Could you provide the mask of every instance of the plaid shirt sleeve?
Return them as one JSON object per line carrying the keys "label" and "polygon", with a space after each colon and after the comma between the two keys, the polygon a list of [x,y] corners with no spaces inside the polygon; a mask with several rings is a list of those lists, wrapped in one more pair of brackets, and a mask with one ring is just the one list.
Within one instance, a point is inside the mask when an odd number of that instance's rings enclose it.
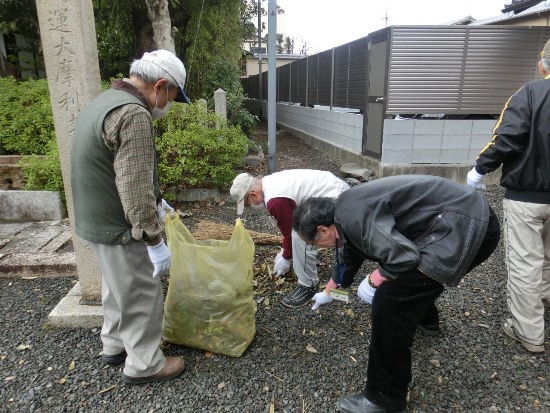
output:
{"label": "plaid shirt sleeve", "polygon": [[141,106],[134,104],[128,104],[111,111],[105,118],[103,128],[103,135],[105,143],[114,155],[114,168],[116,176],[116,184],[125,214],[126,220],[132,225],[132,237],[137,240],[145,241],[148,245],[156,245],[161,239],[163,229],[157,217],[156,201],[153,188],[153,176],[155,161],[155,153],[153,129],[150,113]]}

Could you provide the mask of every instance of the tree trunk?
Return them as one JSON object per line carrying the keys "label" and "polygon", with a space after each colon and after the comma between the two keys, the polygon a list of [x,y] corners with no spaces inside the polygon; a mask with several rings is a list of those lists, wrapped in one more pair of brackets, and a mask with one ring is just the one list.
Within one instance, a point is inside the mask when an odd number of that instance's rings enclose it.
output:
{"label": "tree trunk", "polygon": [[146,0],[148,15],[151,22],[153,33],[154,42],[156,43],[157,49],[164,49],[175,53],[175,46],[173,37],[171,31],[172,27],[168,7],[168,0]]}
{"label": "tree trunk", "polygon": [[148,13],[144,12],[147,8],[146,4],[147,0],[137,0],[131,2],[131,7],[132,23],[134,30],[136,50],[136,54],[135,58],[141,58],[144,52],[149,52],[157,49],[153,36],[153,31],[151,22]]}

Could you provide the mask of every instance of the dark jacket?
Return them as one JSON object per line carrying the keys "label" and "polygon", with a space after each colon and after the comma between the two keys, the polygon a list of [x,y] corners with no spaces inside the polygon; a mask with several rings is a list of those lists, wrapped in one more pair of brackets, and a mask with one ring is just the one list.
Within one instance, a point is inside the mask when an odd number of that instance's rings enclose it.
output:
{"label": "dark jacket", "polygon": [[404,273],[417,269],[433,279],[451,286],[456,286],[467,271],[481,245],[486,232],[490,213],[488,203],[474,188],[439,177],[418,175],[405,175],[377,179],[354,187],[340,195],[336,202],[334,222],[340,237],[345,242],[345,268],[336,268],[332,280],[347,288],[365,259],[378,262],[381,275],[393,279]]}
{"label": "dark jacket", "polygon": [[550,204],[550,75],[546,79],[528,82],[513,95],[506,104],[495,127],[493,138],[481,152],[476,163],[477,173],[484,174],[494,171],[502,164],[501,186],[506,187],[505,198],[518,201]]}

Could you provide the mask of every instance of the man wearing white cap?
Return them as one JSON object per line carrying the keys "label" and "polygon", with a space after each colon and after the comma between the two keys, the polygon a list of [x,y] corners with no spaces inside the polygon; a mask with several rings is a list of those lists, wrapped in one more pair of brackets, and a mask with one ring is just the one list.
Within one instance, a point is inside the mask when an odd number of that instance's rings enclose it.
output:
{"label": "man wearing white cap", "polygon": [[507,288],[507,300],[511,317],[504,321],[502,328],[505,334],[517,341],[528,351],[536,353],[544,352],[545,333],[544,300],[550,300],[550,129],[548,121],[550,117],[550,39],[539,56],[538,71],[544,78],[526,83],[508,100],[496,124],[491,141],[485,146],[477,158],[475,167],[467,174],[467,183],[475,188],[484,189],[483,179],[486,174],[492,172],[502,165],[500,185],[506,189],[503,201],[505,222],[506,260],[508,273]]}
{"label": "man wearing white cap", "polygon": [[263,177],[254,177],[247,173],[242,173],[236,177],[230,190],[230,194],[237,200],[237,214],[242,215],[245,206],[256,206],[265,205],[268,211],[275,219],[283,237],[282,249],[276,257],[274,262],[273,275],[276,279],[290,271],[291,261],[299,284],[292,292],[283,298],[282,304],[290,308],[297,308],[307,304],[317,291],[319,280],[317,273],[317,249],[311,245],[307,245],[292,229],[292,215],[295,208],[304,200],[311,197],[326,197],[335,199],[345,190],[349,188],[348,184],[328,171],[324,171],[304,169],[297,169],[277,172]]}
{"label": "man wearing white cap", "polygon": [[180,376],[184,369],[182,357],[165,357],[160,349],[163,297],[160,277],[168,272],[170,265],[170,253],[162,237],[163,229],[161,218],[170,207],[161,197],[153,131],[153,120],[166,115],[172,101],[189,102],[183,90],[186,74],[184,65],[172,52],[157,49],[132,63],[129,78],[113,81],[111,88],[92,100],[81,112],[77,120],[73,137],[71,160],[71,178],[75,217],[75,232],[89,243],[102,272],[102,301],[104,312],[104,321],[101,333],[103,348],[102,361],[110,365],[125,364],[121,379],[130,385],[168,380]]}

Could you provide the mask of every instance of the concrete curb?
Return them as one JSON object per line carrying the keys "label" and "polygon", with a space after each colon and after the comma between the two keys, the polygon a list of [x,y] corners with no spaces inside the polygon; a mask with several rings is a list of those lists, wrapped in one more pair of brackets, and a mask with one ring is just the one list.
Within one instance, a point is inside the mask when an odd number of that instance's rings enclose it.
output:
{"label": "concrete curb", "polygon": [[101,327],[103,323],[103,307],[100,305],[85,305],[81,303],[81,298],[80,284],[76,283],[69,293],[61,300],[48,316],[48,322],[50,326],[58,328],[91,328]]}

